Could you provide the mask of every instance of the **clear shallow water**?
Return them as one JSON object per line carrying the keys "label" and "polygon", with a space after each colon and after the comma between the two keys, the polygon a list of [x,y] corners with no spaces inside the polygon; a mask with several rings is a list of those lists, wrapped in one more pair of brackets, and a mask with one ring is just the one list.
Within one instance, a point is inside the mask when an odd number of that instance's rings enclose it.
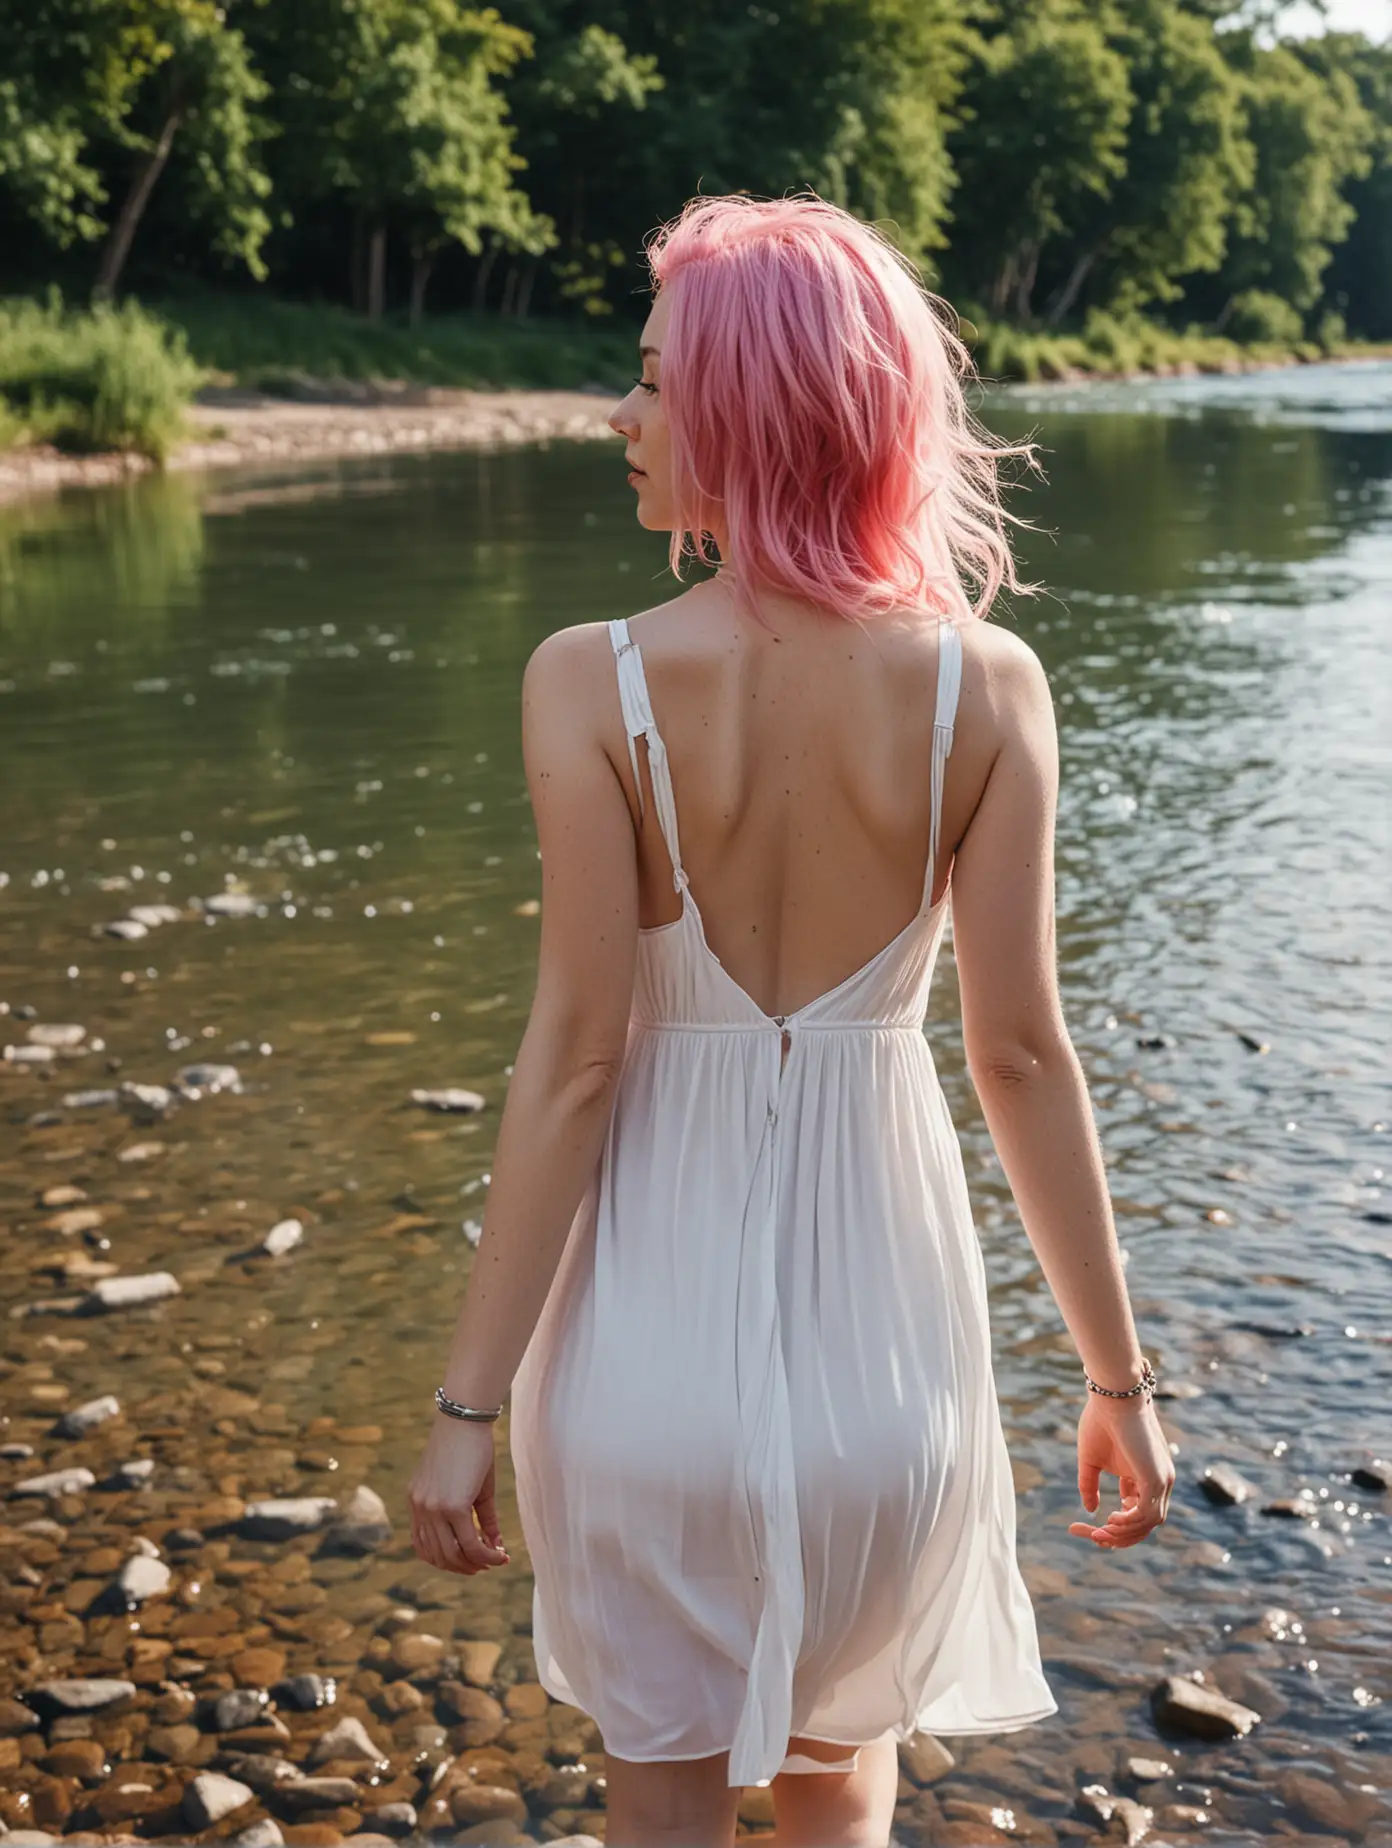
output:
{"label": "clear shallow water", "polygon": [[[41,1070],[0,1067],[6,1307],[65,1293],[56,1260],[83,1243],[47,1229],[36,1191],[71,1180],[105,1210],[110,1262],[178,1273],[185,1294],[144,1319],[25,1317],[4,1324],[6,1431],[60,1461],[73,1451],[46,1438],[54,1407],[117,1391],[132,1454],[143,1402],[186,1419],[190,1436],[167,1502],[325,1486],[295,1447],[317,1418],[382,1434],[337,1444],[340,1475],[370,1479],[398,1515],[469,1253],[462,1223],[480,1214],[498,1109],[530,996],[538,875],[517,736],[517,690],[528,651],[553,626],[635,610],[665,595],[663,543],[635,529],[616,449],[562,447],[154,481],[0,512],[0,1000],[85,1026],[106,1048]],[[1392,1499],[1349,1486],[1353,1464],[1392,1451],[1392,1154],[1389,777],[1392,760],[1392,366],[1006,394],[988,412],[997,428],[1040,436],[1050,481],[1019,502],[1044,529],[1025,542],[1026,567],[1049,591],[1008,615],[1046,659],[1059,708],[1064,782],[1059,842],[1060,957],[1068,1015],[1092,1084],[1141,1336],[1163,1375],[1203,1389],[1164,1408],[1180,1479],[1160,1541],[1109,1559],[1071,1538],[1078,1365],[1010,1203],[961,1062],[950,956],[943,959],[932,1033],[965,1147],[991,1285],[998,1374],[1019,1481],[1019,1537],[1060,1716],[1011,1740],[960,1742],[960,1793],[1056,1824],[1081,1783],[1115,1778],[1128,1750],[1168,1756],[1214,1819],[1193,1838],[1254,1841],[1313,1827],[1293,1774],[1336,1786],[1347,1839],[1392,1839]],[[501,1635],[524,1673],[529,1587],[508,1489],[512,1573],[443,1585],[398,1548],[327,1584],[331,1608],[390,1587],[450,1615],[458,1635]],[[1264,1716],[1249,1739],[1221,1747],[1157,1739],[1147,1698],[1159,1675],[1197,1668]],[[162,1084],[192,1058],[231,1059],[246,1084],[142,1128],[109,1107],[63,1108],[63,1094],[128,1078]],[[264,916],[210,923],[192,913],[131,944],[92,934],[135,902],[186,905],[231,883],[263,900]],[[1232,1461],[1263,1493],[1237,1509],[1211,1507],[1196,1481],[1217,1460]],[[478,1117],[432,1117],[409,1103],[414,1086],[476,1087],[490,1106]],[[290,1213],[306,1222],[305,1245],[274,1269],[240,1254]],[[1317,1523],[1261,1515],[1261,1502],[1307,1485],[1326,1505]],[[166,1145],[148,1162],[115,1159],[142,1139]]]}

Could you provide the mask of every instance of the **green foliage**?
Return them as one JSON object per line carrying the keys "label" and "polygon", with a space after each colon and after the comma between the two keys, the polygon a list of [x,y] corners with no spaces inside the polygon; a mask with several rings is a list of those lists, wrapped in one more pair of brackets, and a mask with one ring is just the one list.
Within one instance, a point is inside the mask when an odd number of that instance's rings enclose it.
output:
{"label": "green foliage", "polygon": [[1232,299],[1225,329],[1238,341],[1292,343],[1302,338],[1303,322],[1300,310],[1280,296],[1268,291],[1253,288],[1243,291]]}
{"label": "green foliage", "polygon": [[435,315],[416,329],[393,317],[376,323],[342,309],[211,295],[165,304],[162,313],[182,333],[194,358],[210,371],[262,389],[294,395],[310,381],[410,380],[429,385],[466,388],[539,387],[570,388],[590,382],[625,389],[633,371],[632,329],[557,320],[521,324],[492,315]]}
{"label": "green foliage", "polygon": [[181,334],[138,304],[69,311],[55,295],[45,305],[29,301],[0,301],[0,441],[39,440],[78,450],[128,449],[161,461],[181,432],[183,412],[203,376]]}

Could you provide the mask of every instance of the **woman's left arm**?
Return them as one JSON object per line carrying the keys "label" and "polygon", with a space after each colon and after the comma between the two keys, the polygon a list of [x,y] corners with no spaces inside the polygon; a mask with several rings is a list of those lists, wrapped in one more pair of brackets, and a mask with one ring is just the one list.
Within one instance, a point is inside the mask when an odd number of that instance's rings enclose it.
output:
{"label": "woman's left arm", "polygon": [[[523,752],[541,859],[543,899],[536,992],[501,1116],[483,1228],[442,1381],[446,1395],[473,1407],[502,1404],[540,1316],[574,1219],[604,1145],[626,1043],[636,955],[638,903],[633,820],[622,781],[602,738],[606,701],[619,709],[611,649],[601,624],[559,631],[536,647],[521,686]],[[413,1541],[420,1556],[439,1568],[467,1574],[504,1561],[493,1503],[493,1427],[437,1413],[410,1491]]]}

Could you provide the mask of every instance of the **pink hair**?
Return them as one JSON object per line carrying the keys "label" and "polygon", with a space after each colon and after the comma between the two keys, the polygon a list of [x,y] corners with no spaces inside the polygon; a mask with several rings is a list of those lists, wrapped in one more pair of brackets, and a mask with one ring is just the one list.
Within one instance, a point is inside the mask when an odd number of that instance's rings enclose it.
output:
{"label": "pink hair", "polygon": [[711,564],[705,538],[715,509],[723,516],[736,591],[755,615],[759,588],[777,589],[855,619],[913,608],[958,619],[985,615],[1003,585],[1021,592],[1004,524],[1027,525],[1000,507],[999,458],[1018,455],[1037,468],[1031,443],[1006,444],[977,425],[963,395],[971,357],[945,318],[951,308],[925,290],[915,268],[875,229],[816,195],[762,201],[743,196],[697,197],[652,237],[647,252],[655,288],[670,290],[671,310],[661,361],[661,383],[671,438],[678,525],[670,549],[674,574],[687,552]]}

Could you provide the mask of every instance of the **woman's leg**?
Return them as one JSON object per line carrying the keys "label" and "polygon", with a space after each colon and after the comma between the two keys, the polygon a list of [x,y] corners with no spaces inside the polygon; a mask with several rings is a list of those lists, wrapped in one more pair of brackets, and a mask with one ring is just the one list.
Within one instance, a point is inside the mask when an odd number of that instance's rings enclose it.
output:
{"label": "woman's leg", "polygon": [[737,1805],[742,1792],[727,1785],[728,1752],[686,1762],[635,1762],[606,1755],[606,1848],[730,1848],[734,1838]]}
{"label": "woman's leg", "polygon": [[[897,1744],[893,1734],[861,1747],[854,1772],[783,1772],[772,1780],[776,1836],[763,1848],[886,1848],[890,1840],[899,1777]],[[846,1746],[796,1738],[789,1741],[789,1750],[830,1762],[848,1755]]]}

